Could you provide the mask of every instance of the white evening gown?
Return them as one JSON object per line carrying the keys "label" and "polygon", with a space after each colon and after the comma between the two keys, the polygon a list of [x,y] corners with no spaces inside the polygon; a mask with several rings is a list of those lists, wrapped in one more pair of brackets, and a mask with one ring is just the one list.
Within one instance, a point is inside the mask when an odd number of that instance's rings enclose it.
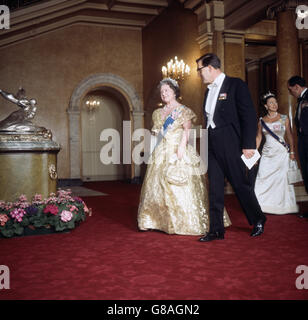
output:
{"label": "white evening gown", "polygon": [[[274,214],[285,214],[298,212],[298,207],[296,203],[295,193],[293,185],[288,184],[287,173],[289,166],[289,154],[284,146],[274,138],[262,127],[262,131],[266,139],[263,149],[255,185],[255,193],[263,212]],[[284,140],[286,126],[285,125],[287,116],[282,114],[280,119],[272,123],[266,122],[266,125],[279,137]]]}

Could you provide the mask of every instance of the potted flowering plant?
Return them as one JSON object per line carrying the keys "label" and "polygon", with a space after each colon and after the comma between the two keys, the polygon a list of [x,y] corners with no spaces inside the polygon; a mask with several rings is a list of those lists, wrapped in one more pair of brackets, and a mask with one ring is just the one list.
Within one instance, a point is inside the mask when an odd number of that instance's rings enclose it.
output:
{"label": "potted flowering plant", "polygon": [[42,199],[42,195],[36,194],[30,203],[25,195],[21,195],[15,203],[0,201],[0,236],[9,237],[16,235],[23,235],[26,229],[30,229],[34,230],[39,229],[52,229],[56,231],[62,231],[68,229],[74,229],[77,223],[85,220],[86,216],[90,211],[83,200],[78,197],[73,197],[70,190],[64,190],[58,189],[57,194],[51,193],[47,199]]}

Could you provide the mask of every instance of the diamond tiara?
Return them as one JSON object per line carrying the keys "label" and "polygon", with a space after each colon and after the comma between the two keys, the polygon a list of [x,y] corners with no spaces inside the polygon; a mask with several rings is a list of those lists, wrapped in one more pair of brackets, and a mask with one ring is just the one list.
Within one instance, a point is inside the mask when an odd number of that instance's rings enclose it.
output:
{"label": "diamond tiara", "polygon": [[267,94],[266,92],[262,97],[264,101],[265,100],[270,97],[275,97],[275,94],[270,92],[270,90]]}
{"label": "diamond tiara", "polygon": [[161,83],[163,83],[167,81],[171,82],[172,83],[174,87],[179,87],[178,82],[175,80],[169,77],[170,78],[163,78],[165,79],[161,80]]}

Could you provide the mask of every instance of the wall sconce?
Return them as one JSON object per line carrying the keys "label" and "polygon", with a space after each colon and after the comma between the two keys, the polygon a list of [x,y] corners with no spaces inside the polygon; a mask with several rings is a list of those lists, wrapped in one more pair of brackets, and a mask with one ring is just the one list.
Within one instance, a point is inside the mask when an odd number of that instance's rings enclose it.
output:
{"label": "wall sconce", "polygon": [[182,60],[179,61],[176,55],[174,59],[175,60],[171,59],[167,64],[167,66],[163,66],[162,69],[162,74],[164,78],[169,77],[178,80],[182,79],[182,81],[185,77],[190,75],[190,67]]}

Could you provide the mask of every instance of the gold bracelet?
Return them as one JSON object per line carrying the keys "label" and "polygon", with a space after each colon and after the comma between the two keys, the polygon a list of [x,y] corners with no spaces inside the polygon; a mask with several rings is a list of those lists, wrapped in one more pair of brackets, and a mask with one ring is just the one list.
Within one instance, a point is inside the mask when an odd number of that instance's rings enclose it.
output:
{"label": "gold bracelet", "polygon": [[290,152],[290,154],[295,154],[295,152]]}

